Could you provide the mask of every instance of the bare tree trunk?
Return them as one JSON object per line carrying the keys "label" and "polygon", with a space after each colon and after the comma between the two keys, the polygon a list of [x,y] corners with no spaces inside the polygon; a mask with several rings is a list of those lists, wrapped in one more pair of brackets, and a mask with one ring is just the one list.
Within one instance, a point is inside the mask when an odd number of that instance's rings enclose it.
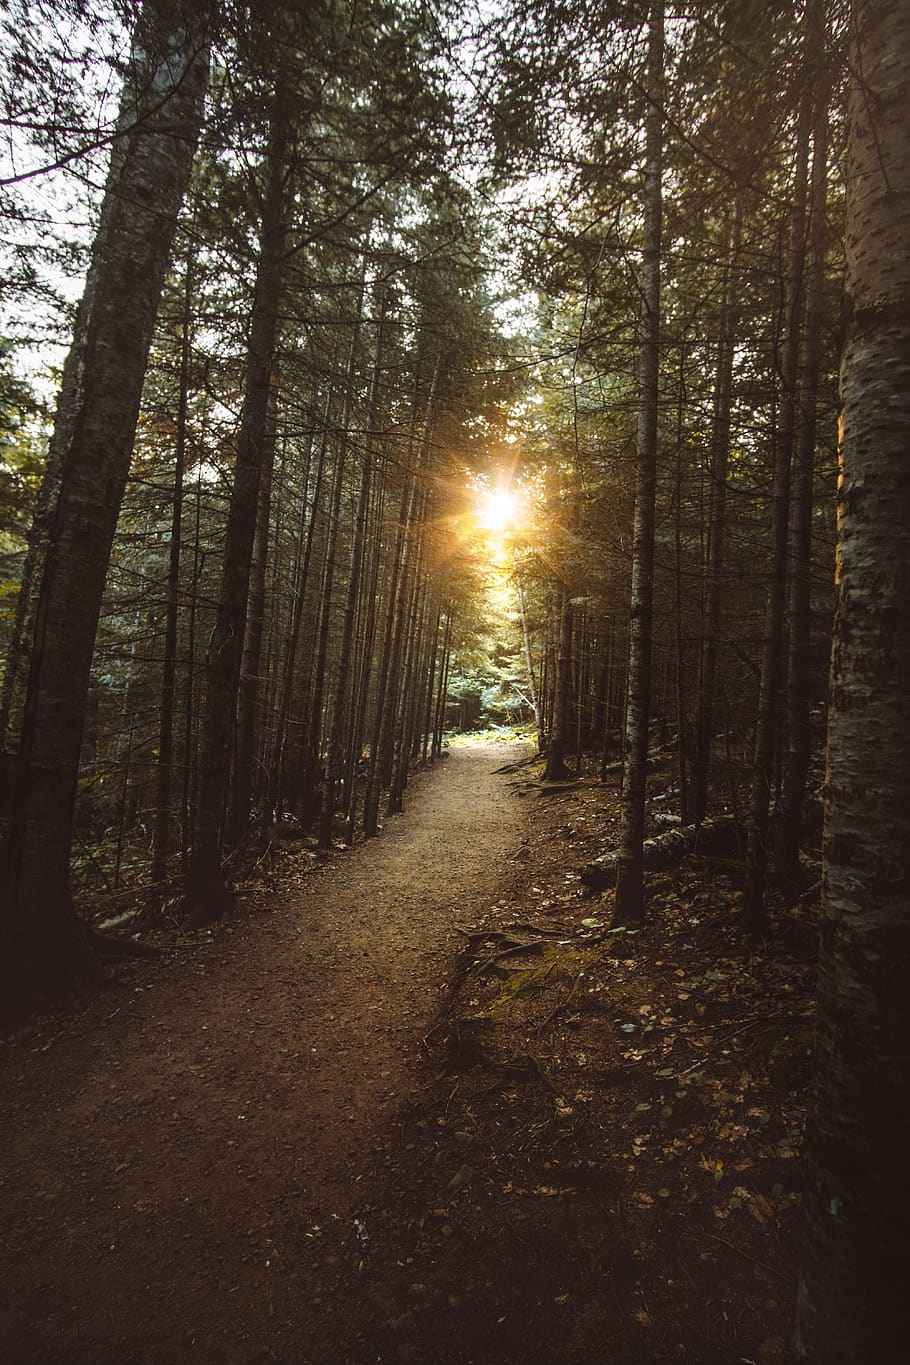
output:
{"label": "bare tree trunk", "polygon": [[432,740],[432,726],[437,676],[437,666],[441,663],[439,646],[440,642],[440,629],[442,617],[442,609],[437,604],[428,661],[428,673],[426,685],[425,702],[423,713],[422,740],[420,755],[421,766],[425,766],[430,760],[430,752]]}
{"label": "bare tree trunk", "polygon": [[[300,805],[302,823],[308,829],[319,812],[319,766],[325,719],[324,704],[338,539],[340,532],[341,507],[361,331],[364,313],[367,262],[364,257],[363,267],[344,383],[342,412],[340,420],[340,437],[336,453],[330,505],[328,512],[311,687],[305,719],[304,766]],[[330,836],[323,827],[319,836],[325,846],[330,840]]]}
{"label": "bare tree trunk", "polygon": [[[332,390],[329,385],[326,396],[315,483],[308,524],[301,524],[301,536],[305,535],[305,546],[295,578],[294,595],[290,634],[278,689],[278,703],[275,724],[275,735],[264,817],[265,828],[271,825],[282,788],[288,726],[296,664],[314,541],[317,515],[320,506],[325,472]],[[307,512],[304,503],[303,516]]]}
{"label": "bare tree trunk", "polygon": [[178,406],[175,445],[175,471],[169,554],[163,670],[159,718],[158,754],[156,768],[156,808],[150,876],[153,882],[163,880],[166,874],[170,845],[174,718],[179,610],[179,587],[188,400],[191,320],[190,312],[193,287],[193,255],[191,251],[187,257],[184,282],[184,305],[182,322]]}
{"label": "bare tree trunk", "polygon": [[740,209],[738,199],[734,209],[734,220],[727,247],[729,253],[725,268],[717,357],[711,449],[705,592],[694,759],[692,766],[692,815],[697,824],[706,816],[714,718],[718,636],[720,624],[726,533],[727,476],[730,442],[734,338],[733,271],[740,249]]}
{"label": "bare tree trunk", "polygon": [[450,609],[446,614],[446,624],[442,650],[442,658],[439,687],[437,697],[433,737],[430,754],[431,761],[441,755],[445,728],[446,708],[451,659],[451,641],[452,619]]}
{"label": "bare tree trunk", "polygon": [[651,7],[648,60],[649,103],[645,132],[645,191],[642,266],[642,333],[630,616],[630,649],[624,747],[624,761],[619,858],[614,901],[614,919],[618,925],[639,919],[644,914],[642,848],[644,837],[645,790],[651,693],[652,635],[660,325],[660,271],[662,220],[664,9],[662,0]]}
{"label": "bare tree trunk", "polygon": [[250,331],[247,367],[215,628],[211,639],[199,768],[199,784],[186,901],[193,923],[200,924],[223,913],[229,903],[221,865],[223,827],[255,531],[263,471],[269,452],[268,415],[290,213],[290,177],[287,163],[291,131],[286,80],[280,74],[275,94],[269,146],[266,155],[266,184],[260,231],[260,249]]}
{"label": "bare tree trunk", "polygon": [[519,577],[517,584],[524,653],[535,726],[537,733],[539,747],[542,727],[541,713],[535,676],[523,585]]}
{"label": "bare tree trunk", "polygon": [[378,621],[376,607],[379,587],[382,530],[386,493],[385,479],[383,477],[375,494],[372,515],[372,542],[367,590],[360,595],[359,608],[359,654],[357,672],[356,694],[353,707],[351,733],[346,761],[345,782],[345,816],[349,838],[353,839],[359,794],[358,789],[369,701]]}
{"label": "bare tree trunk", "polygon": [[249,830],[256,745],[257,712],[260,688],[260,674],[266,604],[266,576],[268,559],[276,433],[275,390],[270,395],[265,438],[266,447],[264,455],[251,566],[249,593],[237,696],[236,747],[229,842],[236,845]]}
{"label": "bare tree trunk", "polygon": [[822,927],[814,1089],[806,1163],[806,1232],[798,1302],[797,1351],[800,1359],[818,1365],[896,1365],[906,1359],[908,1334],[906,1251],[910,1209],[906,1168],[910,1141],[910,869],[910,485],[906,467],[910,442],[910,123],[907,118],[907,72],[910,67],[910,4],[883,0],[856,0],[847,162],[846,261],[847,334],[841,369],[842,432],[835,632],[831,667]]}
{"label": "bare tree trunk", "polygon": [[[392,578],[379,673],[373,729],[371,737],[369,770],[364,798],[363,829],[365,837],[374,837],[378,832],[379,807],[383,782],[390,764],[395,722],[395,708],[411,556],[413,552],[412,538],[418,502],[418,484],[429,441],[439,366],[437,361],[425,410],[413,468],[403,491],[400,522],[392,568]],[[418,399],[415,392],[415,417]]]}
{"label": "bare tree trunk", "polygon": [[[796,421],[796,438],[791,515],[791,568],[789,590],[787,680],[787,746],[781,795],[781,825],[777,851],[780,871],[793,877],[798,871],[802,827],[802,811],[811,750],[810,701],[812,508],[825,246],[826,242],[827,141],[826,84],[819,95],[815,126],[810,213],[810,231]],[[820,31],[816,38],[821,49],[823,36]]]}
{"label": "bare tree trunk", "polygon": [[205,554],[200,541],[201,517],[201,470],[197,475],[195,494],[193,552],[193,573],[187,629],[184,734],[183,776],[181,800],[182,819],[181,870],[184,876],[188,874],[190,850],[190,832],[193,828],[195,811],[195,763],[198,723],[196,650],[198,587],[205,565]]}
{"label": "bare tree trunk", "polygon": [[352,666],[355,618],[360,596],[367,516],[369,506],[373,465],[373,434],[377,423],[379,382],[382,359],[385,319],[388,299],[384,292],[379,302],[376,345],[367,409],[367,432],[361,460],[361,471],[355,512],[346,595],[333,700],[330,735],[327,750],[319,842],[326,847],[330,845],[332,836],[332,823],[335,811],[335,787],[337,778],[344,770],[345,744],[345,729],[351,721],[348,696]]}
{"label": "bare tree trunk", "polygon": [[[418,652],[418,608],[421,596],[421,572],[423,557],[423,540],[418,526],[416,548],[411,557],[413,562],[411,573],[402,650],[397,670],[398,695],[391,738],[387,815],[400,813],[403,808],[403,793],[407,783],[407,759],[409,747],[408,719]],[[421,501],[421,523],[426,502],[424,496]]]}
{"label": "bare tree trunk", "polygon": [[567,777],[569,771],[565,761],[565,752],[567,747],[571,682],[572,616],[571,593],[567,584],[563,582],[560,588],[559,628],[558,633],[554,691],[547,746],[544,781],[560,781]]}
{"label": "bare tree trunk", "polygon": [[61,470],[37,605],[19,750],[14,767],[12,817],[3,862],[2,970],[10,993],[25,1005],[41,988],[63,985],[79,972],[94,972],[94,963],[74,915],[69,888],[69,861],[73,813],[93,646],[114,534],[128,473],[150,343],[177,218],[187,183],[202,119],[213,6],[201,4],[189,8],[173,0],[147,0],[139,14],[99,226],[56,419],[51,463]]}
{"label": "bare tree trunk", "polygon": [[754,940],[765,931],[770,815],[775,749],[781,710],[781,684],[788,547],[790,474],[794,439],[800,326],[805,260],[805,231],[809,132],[812,113],[808,98],[802,99],[796,140],[789,247],[785,289],[784,336],[780,366],[780,416],[775,438],[771,503],[772,553],[765,620],[748,831],[746,884],[743,905],[743,926]]}

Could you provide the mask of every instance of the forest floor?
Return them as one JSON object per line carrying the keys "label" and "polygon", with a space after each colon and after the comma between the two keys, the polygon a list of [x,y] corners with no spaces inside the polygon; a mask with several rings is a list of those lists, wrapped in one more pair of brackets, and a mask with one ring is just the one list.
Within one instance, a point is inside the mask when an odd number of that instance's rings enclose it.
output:
{"label": "forest floor", "polygon": [[[812,908],[778,909],[768,947],[750,952],[738,937],[736,868],[694,860],[649,878],[650,915],[639,932],[605,934],[609,898],[583,898],[578,873],[616,827],[616,787],[587,779],[548,795],[532,766],[497,773],[527,750],[503,744],[459,747],[411,783],[405,814],[388,822],[381,838],[318,865],[304,845],[287,846],[277,867],[241,890],[239,913],[210,933],[157,932],[162,958],[123,965],[106,991],[6,1036],[0,1046],[0,1359],[7,1365],[364,1365],[373,1362],[479,1365],[785,1362],[794,1296],[801,1131],[811,1032]],[[654,771],[652,810],[672,779]]]}

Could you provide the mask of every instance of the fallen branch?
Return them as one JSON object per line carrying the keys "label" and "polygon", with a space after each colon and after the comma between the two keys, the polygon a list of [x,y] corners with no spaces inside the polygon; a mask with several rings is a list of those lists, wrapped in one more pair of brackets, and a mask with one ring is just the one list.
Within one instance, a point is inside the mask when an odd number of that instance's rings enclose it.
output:
{"label": "fallen branch", "polygon": [[[671,829],[643,844],[643,866],[646,871],[666,870],[678,865],[687,854],[727,854],[736,851],[739,845],[739,829],[731,817],[720,817],[701,824]],[[611,889],[615,884],[619,853],[617,849],[601,855],[586,866],[580,877],[582,885],[595,892]]]}

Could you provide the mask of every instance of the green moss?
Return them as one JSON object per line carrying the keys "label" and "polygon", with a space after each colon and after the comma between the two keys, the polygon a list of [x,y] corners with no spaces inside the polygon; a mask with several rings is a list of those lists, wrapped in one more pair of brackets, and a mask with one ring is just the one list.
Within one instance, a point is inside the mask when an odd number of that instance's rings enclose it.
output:
{"label": "green moss", "polygon": [[492,1015],[503,1012],[518,996],[541,990],[558,981],[577,980],[580,973],[589,971],[597,962],[599,954],[590,950],[583,951],[548,943],[540,949],[541,963],[529,969],[511,971],[495,1000],[488,1007],[488,1012]]}
{"label": "green moss", "polygon": [[659,1002],[652,982],[644,978],[638,978],[633,975],[631,978],[609,978],[605,981],[603,994],[605,1006],[611,1002],[616,1007],[626,1011],[633,1010],[645,1005],[656,1006]]}

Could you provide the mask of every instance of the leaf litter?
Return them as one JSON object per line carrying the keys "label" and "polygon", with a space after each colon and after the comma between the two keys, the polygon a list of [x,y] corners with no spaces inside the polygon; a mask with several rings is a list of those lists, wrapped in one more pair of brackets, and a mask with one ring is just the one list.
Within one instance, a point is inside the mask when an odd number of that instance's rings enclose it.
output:
{"label": "leaf litter", "polygon": [[[410,946],[421,923],[428,949],[410,957],[400,951],[394,896],[380,930],[370,903],[357,937],[328,880],[301,939],[308,952],[293,964],[282,945],[298,923],[271,914],[272,886],[249,884],[256,915],[196,944],[175,944],[181,970],[165,988],[146,963],[123,966],[118,981],[136,1005],[89,1007],[63,1022],[44,1021],[9,1040],[9,1071],[50,1066],[78,1121],[61,1142],[57,1173],[34,1174],[30,1206],[20,1178],[7,1216],[9,1253],[41,1298],[45,1334],[99,1332],[97,1311],[79,1327],[106,1284],[104,1330],[122,1349],[138,1321],[129,1286],[156,1285],[157,1257],[178,1289],[150,1305],[142,1361],[165,1362],[179,1326],[186,1360],[358,1365],[367,1359],[458,1365],[656,1364],[784,1360],[792,1313],[805,1099],[812,1025],[814,909],[776,905],[768,947],[752,952],[739,937],[740,892],[732,870],[693,860],[648,878],[649,915],[638,931],[610,931],[608,898],[583,898],[578,874],[617,819],[615,789],[591,782],[529,807],[501,785],[469,800],[501,808],[503,878],[492,896],[466,881],[458,847],[448,848],[450,911],[407,923]],[[141,1062],[151,1043],[176,1080],[163,1117],[156,1114],[158,1081],[130,1079],[130,1037]],[[42,1110],[41,1080],[27,1077],[9,1101],[22,1133]],[[368,956],[379,936],[397,1012],[381,1014]],[[46,1269],[54,1255],[74,1268],[84,1303],[69,1305]],[[161,1184],[142,1184],[119,1123],[158,1161]],[[188,989],[220,993],[193,1029],[177,1013]],[[81,1096],[72,1079],[101,1065],[110,1083],[105,1097]],[[362,1095],[335,1101],[330,1087],[359,1065],[366,1079]],[[439,833],[431,821],[425,836],[430,877]],[[393,1051],[411,1038],[415,1057],[403,1070]],[[224,983],[236,976],[242,1008],[234,1013]],[[344,970],[348,993],[332,995],[333,972]],[[315,1014],[306,1001],[310,989],[331,1007]],[[104,1029],[116,1031],[116,1049],[105,1062]],[[451,803],[468,805],[453,774]],[[249,977],[258,953],[269,975]],[[226,1236],[200,1240],[220,1220]],[[207,1114],[192,1107],[195,1092],[206,1097]],[[99,1232],[98,1260],[85,1239]],[[308,871],[292,879],[305,894]],[[311,1183],[322,1161],[324,1186]]]}

